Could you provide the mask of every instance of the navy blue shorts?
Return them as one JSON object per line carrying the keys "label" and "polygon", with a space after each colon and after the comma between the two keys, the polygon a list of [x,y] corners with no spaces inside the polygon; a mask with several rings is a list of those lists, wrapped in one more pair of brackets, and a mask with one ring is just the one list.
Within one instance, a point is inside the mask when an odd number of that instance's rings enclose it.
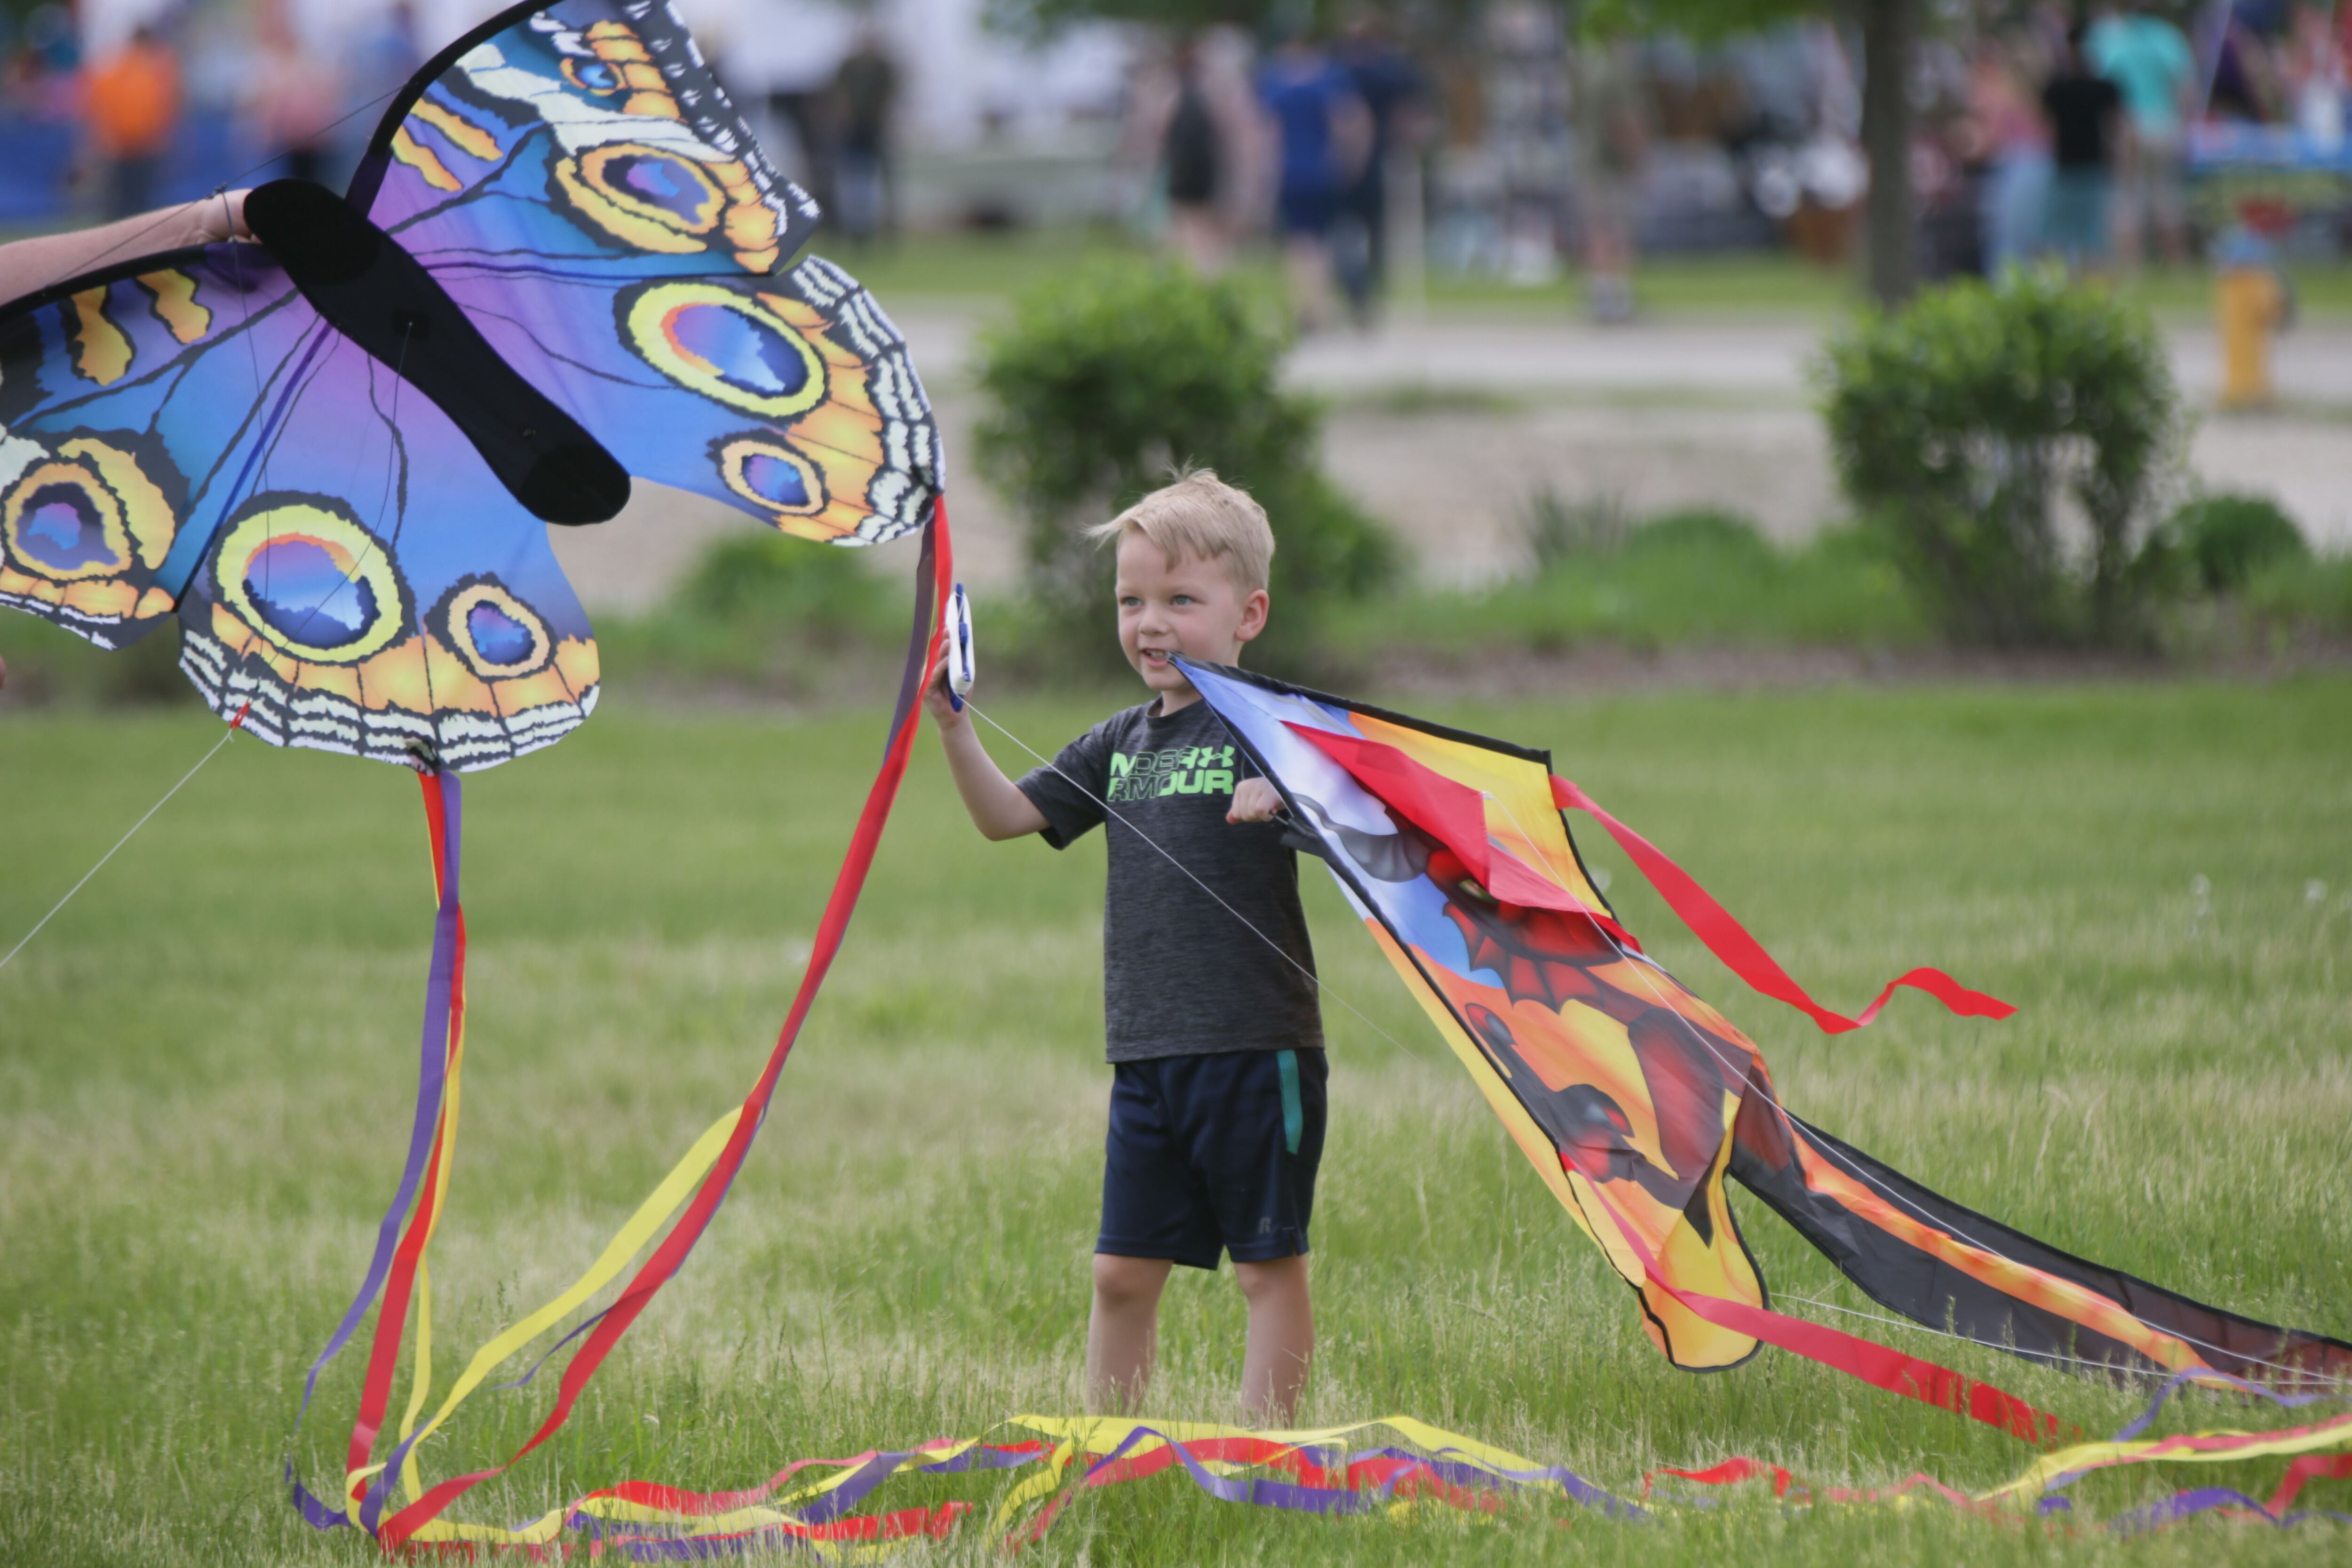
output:
{"label": "navy blue shorts", "polygon": [[1327,1061],[1323,1049],[1284,1049],[1179,1056],[1114,1064],[1098,1252],[1215,1269],[1223,1250],[1238,1262],[1265,1261],[1307,1253],[1315,1183],[1325,1135]]}

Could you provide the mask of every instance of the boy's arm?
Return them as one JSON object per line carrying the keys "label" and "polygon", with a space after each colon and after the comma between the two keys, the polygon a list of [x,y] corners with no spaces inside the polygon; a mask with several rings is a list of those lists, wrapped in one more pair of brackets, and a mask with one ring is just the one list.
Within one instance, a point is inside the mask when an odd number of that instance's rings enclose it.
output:
{"label": "boy's arm", "polygon": [[944,659],[935,670],[924,694],[926,706],[937,727],[958,792],[975,826],[991,841],[1003,841],[1041,832],[1050,825],[1035,805],[1003,773],[982,745],[967,710],[959,712],[948,700]]}

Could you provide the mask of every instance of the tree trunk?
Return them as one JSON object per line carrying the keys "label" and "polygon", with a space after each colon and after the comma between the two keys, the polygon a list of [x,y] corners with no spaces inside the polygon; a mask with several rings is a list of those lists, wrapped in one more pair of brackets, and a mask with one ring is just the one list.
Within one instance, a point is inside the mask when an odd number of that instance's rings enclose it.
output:
{"label": "tree trunk", "polygon": [[1869,171],[1865,238],[1871,293],[1881,305],[1894,308],[1907,299],[1916,283],[1916,215],[1909,166],[1912,116],[1909,90],[1918,23],[1918,0],[1858,0],[1864,47],[1864,92],[1862,133]]}

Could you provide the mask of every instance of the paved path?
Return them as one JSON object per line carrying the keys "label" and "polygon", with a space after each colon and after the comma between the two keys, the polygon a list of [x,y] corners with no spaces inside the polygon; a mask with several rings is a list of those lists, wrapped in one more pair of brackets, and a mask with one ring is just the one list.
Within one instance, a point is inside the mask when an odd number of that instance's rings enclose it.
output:
{"label": "paved path", "polygon": [[[1334,335],[1302,344],[1288,363],[1293,383],[1336,401],[1327,426],[1326,460],[1336,477],[1412,544],[1430,579],[1474,582],[1512,569],[1521,558],[1517,523],[1530,498],[1544,489],[1570,502],[1606,500],[1639,516],[1684,506],[1719,505],[1755,518],[1775,535],[1797,538],[1842,510],[1807,374],[1822,333],[1815,324],[1678,321],[1612,329],[1497,318],[1444,318],[1363,336]],[[2352,551],[2352,327],[2331,324],[2294,332],[2281,342],[2276,374],[2286,413],[2200,417],[2187,466],[2209,488],[2252,490],[2277,498],[2321,547]],[[740,522],[724,508],[646,485],[627,513],[602,528],[555,531],[558,551],[591,607],[642,608],[655,603],[711,539]],[[964,374],[979,320],[971,311],[929,304],[898,313],[939,405],[950,463],[950,495],[964,575],[978,586],[1012,582],[1020,567],[1016,524],[971,473],[969,431],[975,411]],[[2209,408],[2220,381],[2218,345],[2210,330],[2186,327],[2167,332],[2174,373],[2192,408]]]}

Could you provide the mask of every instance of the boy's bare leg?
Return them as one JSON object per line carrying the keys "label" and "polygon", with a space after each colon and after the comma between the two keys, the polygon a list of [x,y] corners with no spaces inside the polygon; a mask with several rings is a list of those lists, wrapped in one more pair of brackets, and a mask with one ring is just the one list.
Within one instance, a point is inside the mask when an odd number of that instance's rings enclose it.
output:
{"label": "boy's bare leg", "polygon": [[1248,1329],[1241,1401],[1251,1419],[1277,1427],[1289,1427],[1312,1356],[1314,1334],[1307,1257],[1296,1255],[1265,1262],[1235,1262],[1236,1278],[1248,1304]]}
{"label": "boy's bare leg", "polygon": [[1087,1344],[1087,1406],[1088,1414],[1114,1414],[1136,1411],[1149,1384],[1155,1357],[1158,1303],[1172,1262],[1098,1253],[1093,1258],[1093,1298]]}

